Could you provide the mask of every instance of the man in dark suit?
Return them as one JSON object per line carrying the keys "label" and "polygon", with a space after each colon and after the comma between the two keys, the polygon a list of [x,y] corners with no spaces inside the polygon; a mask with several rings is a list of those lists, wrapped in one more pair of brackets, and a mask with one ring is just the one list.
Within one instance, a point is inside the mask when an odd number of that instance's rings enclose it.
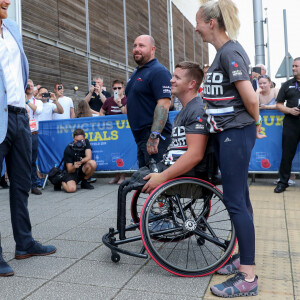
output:
{"label": "man in dark suit", "polygon": [[[31,134],[27,112],[25,108],[25,90],[28,79],[28,62],[23,49],[22,40],[18,26],[14,21],[7,19],[7,9],[10,4],[10,0],[0,0],[0,100],[0,174],[4,157],[6,161],[7,170],[10,181],[10,201],[11,219],[14,237],[16,244],[15,259],[24,259],[32,256],[47,255],[56,252],[55,246],[44,246],[34,240],[31,231],[31,225],[27,206],[28,202],[29,191],[31,186],[31,163],[32,147]],[[2,255],[1,238],[0,240],[0,276],[10,276],[14,275],[12,268],[7,264]],[[11,69],[15,70],[15,74],[11,72]]]}

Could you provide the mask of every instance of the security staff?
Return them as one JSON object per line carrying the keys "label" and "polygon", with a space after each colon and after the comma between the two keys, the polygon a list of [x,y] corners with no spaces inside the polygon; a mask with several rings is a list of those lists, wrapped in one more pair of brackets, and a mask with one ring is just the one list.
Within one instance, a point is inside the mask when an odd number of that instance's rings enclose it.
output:
{"label": "security staff", "polygon": [[[297,146],[300,140],[300,56],[294,59],[292,67],[294,77],[283,84],[278,94],[277,99],[276,109],[280,111],[286,115],[283,122],[282,143],[282,157],[279,172],[279,181],[274,191],[276,193],[280,193],[284,191],[288,186],[288,181],[290,177],[292,162],[296,152]],[[286,100],[286,106],[283,105]]]}

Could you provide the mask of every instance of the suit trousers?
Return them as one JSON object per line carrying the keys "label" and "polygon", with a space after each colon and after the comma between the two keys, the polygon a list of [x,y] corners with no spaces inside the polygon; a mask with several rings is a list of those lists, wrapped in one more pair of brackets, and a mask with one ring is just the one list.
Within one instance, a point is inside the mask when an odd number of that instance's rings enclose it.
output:
{"label": "suit trousers", "polygon": [[[31,166],[32,144],[32,137],[29,125],[29,120],[26,112],[19,113],[8,111],[8,125],[6,137],[0,145],[0,170],[2,167],[3,160],[5,157],[8,176],[10,181],[10,189],[9,193],[10,203],[11,219],[14,237],[16,244],[16,250],[21,251],[28,249],[34,244],[31,231],[31,225],[28,208],[28,200],[31,183]],[[0,245],[0,254],[2,253],[2,249]]]}

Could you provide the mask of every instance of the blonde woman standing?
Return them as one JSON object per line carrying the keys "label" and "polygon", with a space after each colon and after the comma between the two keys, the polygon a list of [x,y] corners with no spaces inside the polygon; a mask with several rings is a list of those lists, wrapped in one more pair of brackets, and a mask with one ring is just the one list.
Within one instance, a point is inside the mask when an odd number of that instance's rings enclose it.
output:
{"label": "blonde woman standing", "polygon": [[222,176],[223,190],[223,200],[234,224],[238,241],[240,254],[232,257],[230,261],[217,272],[221,274],[230,274],[237,273],[234,277],[220,284],[211,286],[212,293],[221,297],[231,297],[257,295],[258,291],[257,277],[254,272],[255,258],[255,237],[253,219],[253,212],[249,196],[249,192],[247,183],[249,163],[252,149],[255,143],[255,139],[263,137],[259,134],[261,121],[259,114],[259,107],[257,98],[250,81],[249,73],[251,69],[249,58],[241,45],[235,40],[239,29],[238,11],[234,3],[230,0],[220,0],[218,1],[205,1],[198,11],[196,17],[197,24],[196,29],[204,41],[213,45],[217,51],[215,59],[208,70],[204,85],[203,98],[206,104],[206,111],[208,124]]}

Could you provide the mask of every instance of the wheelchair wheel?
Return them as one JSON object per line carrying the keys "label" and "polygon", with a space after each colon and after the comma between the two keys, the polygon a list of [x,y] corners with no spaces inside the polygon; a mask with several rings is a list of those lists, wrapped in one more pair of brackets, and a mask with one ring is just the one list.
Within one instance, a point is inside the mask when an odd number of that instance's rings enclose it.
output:
{"label": "wheelchair wheel", "polygon": [[131,201],[131,216],[133,220],[136,224],[140,222],[140,217],[143,206],[146,201],[148,196],[150,195],[142,193],[141,192],[137,190],[134,194]]}
{"label": "wheelchair wheel", "polygon": [[216,271],[227,261],[233,252],[236,242],[236,237],[234,228],[228,212],[222,200],[222,193],[215,187],[209,183],[199,179],[193,178],[179,178],[170,181],[162,185],[152,192],[148,198],[142,210],[140,226],[141,234],[144,245],[151,257],[164,269],[174,274],[187,277],[204,276]]}

